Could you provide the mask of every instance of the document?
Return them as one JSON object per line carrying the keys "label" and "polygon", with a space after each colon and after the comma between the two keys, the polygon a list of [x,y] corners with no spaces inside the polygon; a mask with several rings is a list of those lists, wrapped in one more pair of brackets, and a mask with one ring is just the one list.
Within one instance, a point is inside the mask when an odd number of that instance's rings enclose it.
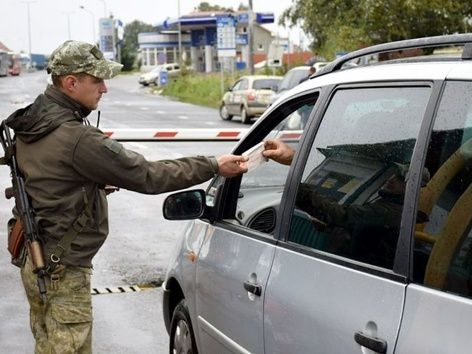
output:
{"label": "document", "polygon": [[268,160],[267,158],[263,156],[262,152],[264,151],[264,142],[259,142],[261,143],[257,144],[243,153],[241,154],[244,156],[248,156],[249,160],[247,161],[248,171],[254,170],[256,168],[267,162]]}

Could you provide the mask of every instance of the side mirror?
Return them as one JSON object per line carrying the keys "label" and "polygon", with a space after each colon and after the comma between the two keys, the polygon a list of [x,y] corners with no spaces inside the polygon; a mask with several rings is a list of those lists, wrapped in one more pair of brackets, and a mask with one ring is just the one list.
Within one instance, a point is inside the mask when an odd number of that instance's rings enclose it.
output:
{"label": "side mirror", "polygon": [[199,218],[203,216],[205,209],[205,191],[200,189],[199,190],[195,190],[179,192],[168,196],[165,200],[163,206],[163,216],[169,220],[187,220]]}

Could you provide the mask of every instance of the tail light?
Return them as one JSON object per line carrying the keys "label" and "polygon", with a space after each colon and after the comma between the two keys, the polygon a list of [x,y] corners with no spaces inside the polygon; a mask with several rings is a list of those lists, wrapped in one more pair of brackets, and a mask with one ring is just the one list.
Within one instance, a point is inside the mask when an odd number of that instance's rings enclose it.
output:
{"label": "tail light", "polygon": [[248,101],[252,101],[256,100],[256,92],[253,90],[252,90],[248,92],[247,97]]}

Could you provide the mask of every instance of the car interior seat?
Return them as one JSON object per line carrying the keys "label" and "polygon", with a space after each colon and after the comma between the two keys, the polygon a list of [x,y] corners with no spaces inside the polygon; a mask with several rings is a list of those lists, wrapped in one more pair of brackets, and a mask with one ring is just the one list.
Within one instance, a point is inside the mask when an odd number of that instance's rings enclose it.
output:
{"label": "car interior seat", "polygon": [[[468,187],[456,201],[447,216],[443,226],[439,233],[432,234],[425,231],[426,222],[416,225],[415,238],[421,241],[425,241],[432,244],[431,252],[427,258],[424,267],[424,284],[430,286],[437,288],[443,288],[446,281],[448,270],[462,238],[464,233],[468,230],[472,217],[470,211],[472,207],[472,183]],[[467,154],[464,154],[464,146],[468,147],[472,140],[469,140],[453,153],[440,167],[420,193],[418,210],[430,216],[441,195],[451,181],[464,167],[467,161]]]}
{"label": "car interior seat", "polygon": [[455,203],[449,214],[441,233],[437,236],[428,261],[426,267],[424,284],[437,288],[443,288],[446,280],[447,274],[454,256],[465,232],[469,229],[469,226],[472,219],[472,183]]}
{"label": "car interior seat", "polygon": [[[418,210],[428,216],[431,214],[433,208],[437,203],[442,193],[450,182],[456,176],[458,172],[462,170],[467,160],[461,152],[461,147],[453,153],[431,178],[427,185],[421,189]],[[416,238],[427,242],[434,243],[435,237],[425,232],[424,230],[426,223],[418,223],[416,226]]]}

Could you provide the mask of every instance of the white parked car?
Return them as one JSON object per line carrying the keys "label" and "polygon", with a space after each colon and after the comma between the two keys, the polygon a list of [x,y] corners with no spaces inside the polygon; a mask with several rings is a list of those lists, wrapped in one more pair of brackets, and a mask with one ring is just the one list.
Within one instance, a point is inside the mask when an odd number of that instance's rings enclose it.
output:
{"label": "white parked car", "polygon": [[[163,209],[165,217],[172,220],[191,219],[170,259],[163,288],[163,316],[170,338],[170,353],[321,353],[328,354],[351,353],[453,354],[471,352],[472,298],[472,33],[393,42],[352,52],[326,66],[311,79],[297,86],[270,106],[232,151],[238,155],[268,139],[277,139],[295,150],[290,166],[258,158],[261,164],[238,178],[214,177],[207,190],[188,190],[167,196]],[[398,59],[347,68],[347,61],[378,53],[402,53],[407,48],[432,48],[462,45],[462,56],[445,58],[436,56]],[[306,119],[306,124],[293,127],[289,124],[294,116]]]}
{"label": "white parked car", "polygon": [[177,63],[170,63],[166,64],[158,65],[150,71],[141,75],[138,80],[139,84],[144,86],[153,85],[159,85],[159,76],[161,71],[166,71],[168,78],[178,76],[180,73],[180,65]]}

